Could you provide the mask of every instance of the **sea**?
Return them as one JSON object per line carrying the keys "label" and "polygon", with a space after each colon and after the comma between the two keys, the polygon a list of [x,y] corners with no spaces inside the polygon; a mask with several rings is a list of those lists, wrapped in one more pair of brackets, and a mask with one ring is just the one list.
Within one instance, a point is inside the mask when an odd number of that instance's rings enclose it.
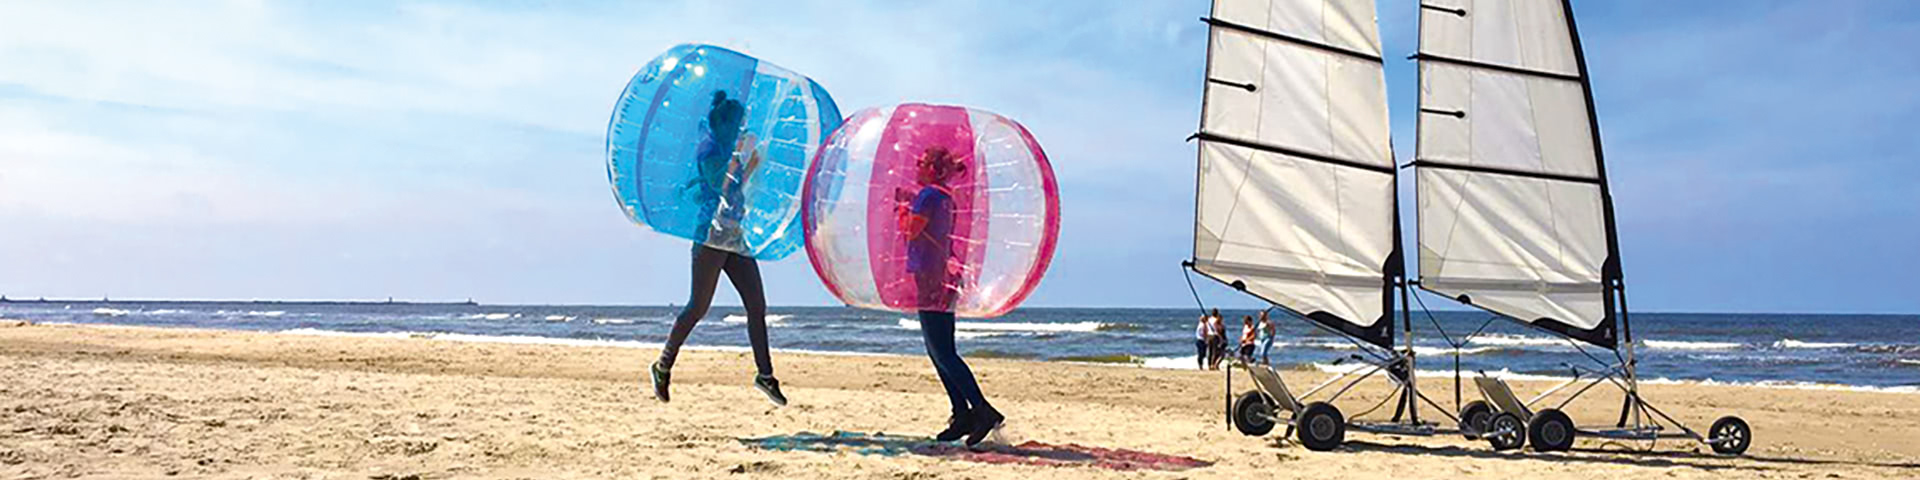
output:
{"label": "sea", "polygon": [[[656,348],[666,339],[678,308],[669,306],[484,305],[472,304],[231,302],[12,302],[0,303],[0,318],[56,323],[218,329],[357,338],[430,338],[447,341],[490,342]],[[1640,376],[1646,381],[1765,385],[1779,387],[1920,393],[1920,315],[1633,313]],[[958,324],[958,341],[965,356],[1108,364],[1141,368],[1193,369],[1197,366],[1193,342],[1197,309],[1023,308],[995,319],[962,319]],[[1616,351],[1568,341],[1529,327],[1473,311],[1414,312],[1412,332],[1420,371],[1429,376],[1479,372],[1519,379],[1566,378],[1573,367],[1594,368],[1615,359]],[[774,307],[768,316],[773,347],[783,351],[855,355],[925,355],[919,324],[912,315],[838,307]],[[1277,317],[1280,331],[1268,362],[1334,371],[1358,367],[1350,358],[1363,353],[1360,345],[1296,319]],[[690,336],[689,348],[739,350],[747,345],[746,317],[740,308],[715,307]],[[1240,316],[1258,312],[1224,310],[1232,338],[1238,338]]]}

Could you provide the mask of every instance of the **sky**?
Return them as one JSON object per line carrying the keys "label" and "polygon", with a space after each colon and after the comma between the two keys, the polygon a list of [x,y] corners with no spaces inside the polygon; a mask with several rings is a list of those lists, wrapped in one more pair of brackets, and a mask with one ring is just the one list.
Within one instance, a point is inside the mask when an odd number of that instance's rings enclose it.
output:
{"label": "sky", "polygon": [[[1063,204],[1059,253],[1029,306],[1189,307],[1194,302],[1178,264],[1191,253],[1194,149],[1205,48],[1206,1],[967,1],[334,2],[246,1],[142,2],[19,0],[0,3],[0,293],[14,298],[367,299],[463,300],[497,303],[667,304],[684,302],[688,267],[687,243],[632,224],[618,210],[606,183],[604,142],[611,105],[636,69],[672,45],[697,41],[737,49],[812,77],[828,89],[844,111],[911,101],[968,105],[1001,113],[1028,126],[1054,161]],[[1920,313],[1920,180],[1920,82],[1920,3],[1864,0],[1701,2],[1575,1],[1593,81],[1633,307],[1638,311]],[[1403,163],[1412,152],[1414,1],[1379,1],[1395,142]],[[774,305],[836,305],[800,255],[761,264]],[[1252,306],[1249,300],[1195,278],[1208,302]],[[725,286],[718,302],[738,304]]]}

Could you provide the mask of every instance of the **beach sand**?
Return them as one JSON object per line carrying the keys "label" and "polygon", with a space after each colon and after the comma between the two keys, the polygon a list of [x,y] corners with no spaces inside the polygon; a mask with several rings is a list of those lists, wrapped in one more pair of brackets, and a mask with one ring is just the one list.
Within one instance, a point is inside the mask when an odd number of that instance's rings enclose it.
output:
{"label": "beach sand", "polygon": [[[1648,385],[1645,394],[1666,411],[1701,429],[1719,415],[1737,413],[1752,423],[1757,440],[1746,458],[1716,457],[1693,443],[1662,442],[1649,454],[1623,451],[1644,446],[1583,441],[1574,453],[1492,452],[1485,444],[1452,437],[1400,437],[1349,433],[1350,446],[1331,452],[1311,452],[1290,441],[1242,436],[1224,425],[1221,373],[986,359],[971,361],[987,393],[1009,417],[1009,438],[1196,457],[1213,465],[1182,471],[1118,471],[1099,468],[990,464],[936,456],[770,451],[747,447],[739,439],[838,430],[926,436],[944,423],[947,404],[927,360],[919,357],[777,354],[776,365],[793,405],[773,409],[749,384],[753,364],[745,354],[722,351],[686,351],[675,371],[674,403],[660,404],[643,391],[642,373],[657,352],[645,349],[458,342],[418,338],[374,339],[199,330],[55,325],[0,325],[0,478],[600,478],[1397,478],[1920,478],[1920,394],[1698,385]],[[1571,412],[1582,424],[1606,424],[1618,410],[1617,393],[1577,402]],[[1428,380],[1427,394],[1451,406],[1450,382]],[[1287,374],[1298,390],[1327,375],[1302,370]],[[1379,399],[1386,389],[1372,381],[1355,400]],[[1514,386],[1524,395],[1547,385],[1522,382]],[[1373,402],[1342,401],[1349,414]]]}

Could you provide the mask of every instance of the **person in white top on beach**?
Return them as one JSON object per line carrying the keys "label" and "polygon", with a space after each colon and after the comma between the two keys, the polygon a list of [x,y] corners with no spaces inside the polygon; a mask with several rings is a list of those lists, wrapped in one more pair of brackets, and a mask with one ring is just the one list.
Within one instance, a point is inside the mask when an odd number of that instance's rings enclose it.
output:
{"label": "person in white top on beach", "polygon": [[[1210,356],[1210,340],[1211,336],[1210,323],[1211,315],[1203,312],[1196,323],[1195,340],[1197,363],[1197,369],[1208,369],[1208,365]],[[1216,309],[1212,315],[1217,315]]]}

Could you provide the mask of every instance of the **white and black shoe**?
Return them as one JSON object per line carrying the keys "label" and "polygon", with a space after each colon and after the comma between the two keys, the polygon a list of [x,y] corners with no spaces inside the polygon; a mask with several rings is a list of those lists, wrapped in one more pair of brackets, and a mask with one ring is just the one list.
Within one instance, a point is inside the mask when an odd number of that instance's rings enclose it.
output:
{"label": "white and black shoe", "polygon": [[778,380],[771,375],[762,374],[756,376],[753,383],[758,390],[767,396],[768,400],[777,407],[784,407],[789,402],[780,389]]}

